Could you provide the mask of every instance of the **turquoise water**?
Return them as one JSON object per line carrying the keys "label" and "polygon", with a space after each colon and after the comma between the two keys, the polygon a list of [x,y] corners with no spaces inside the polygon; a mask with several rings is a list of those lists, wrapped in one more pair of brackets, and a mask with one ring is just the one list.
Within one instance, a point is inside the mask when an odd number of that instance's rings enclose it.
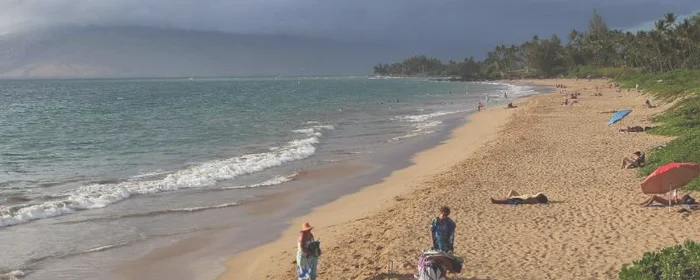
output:
{"label": "turquoise water", "polygon": [[[444,121],[474,110],[478,101],[498,102],[534,93],[537,88],[498,84],[433,82],[423,79],[379,79],[363,77],[271,77],[267,78],[193,79],[61,80],[0,81],[0,228],[0,244],[14,244],[0,247],[8,256],[0,261],[0,270],[28,268],[34,259],[103,249],[151,234],[171,234],[173,230],[163,225],[141,225],[119,230],[128,219],[178,212],[188,212],[229,207],[256,196],[255,190],[275,186],[281,188],[302,170],[353,159],[391,145],[401,144],[444,129]],[[62,238],[38,235],[20,242],[10,241],[27,232],[53,232],[62,231]],[[221,192],[213,197],[207,193],[213,190]],[[47,252],[36,257],[36,251]]]}

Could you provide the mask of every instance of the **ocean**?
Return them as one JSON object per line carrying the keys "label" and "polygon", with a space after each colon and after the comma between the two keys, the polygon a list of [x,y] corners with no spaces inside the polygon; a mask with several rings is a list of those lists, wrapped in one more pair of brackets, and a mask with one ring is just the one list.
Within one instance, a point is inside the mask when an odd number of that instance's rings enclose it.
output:
{"label": "ocean", "polygon": [[250,222],[252,214],[236,208],[255,203],[261,197],[294,189],[300,173],[360,161],[371,164],[373,155],[403,146],[408,146],[449,131],[450,123],[475,110],[479,101],[499,106],[510,100],[544,91],[542,87],[488,83],[435,82],[424,78],[304,77],[66,80],[0,80],[0,278],[53,279],[105,279],[92,271],[107,264],[136,257],[194,232],[239,226]]}

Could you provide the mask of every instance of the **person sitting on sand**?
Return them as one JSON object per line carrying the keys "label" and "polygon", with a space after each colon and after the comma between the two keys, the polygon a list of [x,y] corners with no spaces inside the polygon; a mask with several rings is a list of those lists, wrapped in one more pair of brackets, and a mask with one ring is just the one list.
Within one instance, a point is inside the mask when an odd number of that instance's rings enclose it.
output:
{"label": "person sitting on sand", "polygon": [[659,196],[653,195],[648,199],[639,205],[646,206],[651,206],[656,205],[665,206],[682,205],[680,204],[691,205],[695,205],[696,203],[695,199],[688,194],[686,194],[682,197],[678,197],[674,191],[674,195],[669,199]]}
{"label": "person sitting on sand", "polygon": [[569,105],[569,102],[568,98],[565,98],[564,103],[563,101],[561,105],[565,106],[568,105]]}
{"label": "person sitting on sand", "polygon": [[513,205],[522,204],[545,204],[549,202],[547,196],[542,193],[520,195],[512,189],[507,195],[505,199],[495,199],[491,198],[491,202],[494,204],[509,204]]}
{"label": "person sitting on sand", "polygon": [[648,108],[654,108],[657,106],[653,106],[648,99],[647,101],[646,99],[645,103]]}
{"label": "person sitting on sand", "polygon": [[517,106],[514,106],[512,102],[510,103],[508,103],[507,108],[517,108]]}
{"label": "person sitting on sand", "polygon": [[452,252],[454,249],[454,239],[456,224],[449,216],[451,211],[449,207],[443,205],[439,210],[440,214],[431,221],[430,227],[431,237],[433,244],[432,249],[441,251],[446,252]]}
{"label": "person sitting on sand", "polygon": [[304,279],[317,280],[317,267],[320,254],[320,249],[318,245],[318,241],[315,241],[311,230],[314,228],[307,222],[302,225],[297,244],[298,253],[297,251],[296,261],[298,268],[298,279]]}
{"label": "person sitting on sand", "polygon": [[572,99],[577,99],[577,95],[573,93],[571,93],[569,98]]}
{"label": "person sitting on sand", "polygon": [[478,102],[477,108],[479,112],[480,112],[483,107],[484,107],[482,103],[480,102]]}
{"label": "person sitting on sand", "polygon": [[626,169],[637,168],[643,166],[645,162],[645,155],[642,151],[637,151],[633,153],[631,157],[623,157],[622,162],[621,169]]}

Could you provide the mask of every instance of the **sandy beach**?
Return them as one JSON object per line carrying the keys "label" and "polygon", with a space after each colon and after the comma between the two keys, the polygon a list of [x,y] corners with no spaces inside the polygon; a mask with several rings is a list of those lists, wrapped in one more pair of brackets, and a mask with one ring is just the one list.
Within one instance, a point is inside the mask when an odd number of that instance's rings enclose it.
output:
{"label": "sandy beach", "polygon": [[[613,89],[603,89],[603,96],[593,96],[596,86],[608,85],[606,81],[535,80],[519,82],[544,85],[565,84],[568,91],[581,91],[577,104],[562,106],[563,96],[556,92],[530,97],[517,103],[516,109],[494,108],[471,115],[469,121],[454,131],[450,139],[438,146],[415,155],[412,166],[394,172],[382,182],[314,209],[311,214],[293,221],[279,240],[234,256],[226,262],[227,271],[217,279],[295,279],[294,258],[299,225],[306,220],[316,227],[313,234],[322,241],[323,254],[319,264],[319,279],[387,279],[387,268],[392,263],[394,268],[389,279],[413,279],[418,253],[431,245],[427,224],[441,205],[450,206],[457,225],[455,253],[465,258],[463,272],[448,279],[616,279],[621,266],[641,257],[643,252],[679,243],[687,239],[696,239],[700,230],[699,213],[683,216],[664,207],[642,207],[637,205],[647,197],[640,192],[637,170],[620,169],[621,158],[637,150],[648,150],[667,142],[670,138],[640,133],[619,133],[618,128],[631,125],[651,126],[650,117],[663,111],[667,106],[650,109],[643,104],[649,97],[633,92],[615,93]],[[552,201],[547,205],[492,205],[489,198],[501,198],[510,190],[526,193],[544,192]],[[620,125],[608,126],[609,111],[633,109]]]}

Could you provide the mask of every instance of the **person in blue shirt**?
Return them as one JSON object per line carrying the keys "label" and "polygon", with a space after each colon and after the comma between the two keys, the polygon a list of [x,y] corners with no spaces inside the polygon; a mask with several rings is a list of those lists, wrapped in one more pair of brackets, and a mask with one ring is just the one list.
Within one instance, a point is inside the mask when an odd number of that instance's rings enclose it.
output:
{"label": "person in blue shirt", "polygon": [[450,213],[450,208],[446,206],[440,207],[440,212],[439,216],[435,217],[431,222],[430,230],[433,243],[433,250],[439,250],[445,252],[452,252],[454,249],[454,238],[456,226],[455,222],[449,217]]}

